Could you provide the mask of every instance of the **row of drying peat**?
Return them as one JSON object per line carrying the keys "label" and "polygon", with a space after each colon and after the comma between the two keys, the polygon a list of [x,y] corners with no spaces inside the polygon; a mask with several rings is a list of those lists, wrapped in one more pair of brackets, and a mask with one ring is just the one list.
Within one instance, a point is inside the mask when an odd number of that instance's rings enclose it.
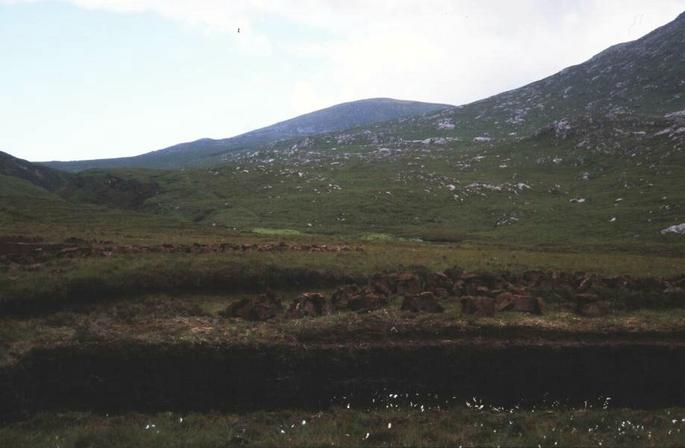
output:
{"label": "row of drying peat", "polygon": [[[581,272],[573,273],[530,271],[522,273],[477,273],[455,268],[440,272],[431,272],[421,268],[408,271],[375,274],[368,276],[353,276],[334,271],[272,266],[245,266],[238,264],[229,264],[213,269],[191,269],[161,268],[116,274],[56,278],[52,284],[17,288],[0,292],[0,315],[19,314],[40,314],[83,303],[90,304],[115,297],[122,298],[158,293],[209,294],[260,293],[270,289],[275,290],[302,291],[342,287],[325,301],[324,310],[367,311],[383,307],[394,297],[403,296],[405,309],[423,311],[439,308],[433,304],[451,297],[461,298],[464,313],[487,316],[506,309],[541,314],[545,303],[560,303],[570,306],[580,315],[601,316],[613,310],[664,309],[685,307],[685,276],[669,278],[620,276],[604,277]],[[301,312],[293,309],[292,316]]]}
{"label": "row of drying peat", "polygon": [[601,317],[620,307],[616,302],[616,297],[627,297],[631,294],[644,297],[655,294],[670,303],[685,304],[685,277],[667,280],[643,279],[634,279],[627,277],[602,278],[586,274],[568,274],[528,272],[521,275],[507,274],[481,274],[452,269],[447,271],[420,274],[412,272],[404,272],[376,275],[369,279],[366,285],[348,284],[340,287],[328,296],[319,292],[305,292],[291,302],[287,309],[279,298],[271,291],[233,303],[222,313],[224,317],[233,317],[256,321],[262,321],[282,316],[288,318],[316,317],[340,311],[368,312],[387,307],[394,298],[401,298],[401,310],[416,313],[442,313],[449,301],[458,300],[463,314],[479,317],[491,317],[500,312],[509,311],[542,315],[545,308],[544,296],[562,301],[565,306],[580,316],[591,317]]}
{"label": "row of drying peat", "polygon": [[118,255],[175,254],[188,254],[192,255],[209,254],[256,252],[293,252],[316,253],[331,253],[364,252],[364,248],[360,246],[337,244],[294,244],[282,242],[276,243],[225,243],[203,244],[199,243],[187,244],[171,244],[167,243],[155,245],[119,245],[108,242],[82,242],[74,241],[62,243],[46,243],[38,241],[0,241],[0,264],[6,264],[33,265],[55,259],[91,258],[96,257],[105,258]]}

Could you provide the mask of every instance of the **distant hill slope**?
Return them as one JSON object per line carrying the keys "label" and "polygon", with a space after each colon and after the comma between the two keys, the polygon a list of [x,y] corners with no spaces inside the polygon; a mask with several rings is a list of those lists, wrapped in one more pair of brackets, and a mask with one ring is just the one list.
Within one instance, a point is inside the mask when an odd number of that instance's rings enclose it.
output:
{"label": "distant hill slope", "polygon": [[135,179],[130,173],[114,173],[99,171],[84,173],[68,173],[16,158],[6,153],[0,151],[0,196],[16,198],[35,196],[56,198],[60,197],[76,203],[91,203],[118,208],[139,208],[146,199],[158,193],[157,185],[151,181]]}
{"label": "distant hill slope", "polygon": [[397,119],[417,116],[453,107],[448,105],[381,98],[374,98],[344,103],[303,115],[234,137],[219,140],[205,139],[184,143],[160,150],[133,157],[65,162],[47,162],[42,164],[61,170],[74,172],[97,168],[152,168],[171,169],[207,165],[221,161],[221,155],[235,151],[254,149],[282,140],[360,127]]}
{"label": "distant hill slope", "polygon": [[[581,64],[567,68],[558,73],[520,88],[503,93],[423,119],[413,120],[415,128],[423,129],[427,127],[441,130],[442,134],[472,138],[485,135],[493,137],[520,136],[531,134],[555,121],[581,116],[602,120],[637,114],[645,116],[662,116],[666,113],[685,110],[685,12],[673,21],[653,31],[637,40],[612,46]],[[400,130],[408,128],[405,122]]]}
{"label": "distant hill slope", "polygon": [[21,179],[48,191],[54,191],[62,187],[67,181],[69,175],[56,170],[13,157],[9,154],[0,151],[0,175],[12,177]]}

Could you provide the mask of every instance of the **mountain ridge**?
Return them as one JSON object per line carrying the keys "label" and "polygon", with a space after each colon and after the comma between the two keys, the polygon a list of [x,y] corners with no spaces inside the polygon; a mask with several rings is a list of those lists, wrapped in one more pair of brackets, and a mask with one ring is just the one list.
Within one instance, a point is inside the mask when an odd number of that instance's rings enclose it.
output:
{"label": "mountain ridge", "polygon": [[[47,166],[68,171],[79,171],[95,168],[123,168],[138,167],[171,169],[213,165],[224,162],[241,150],[258,150],[280,141],[337,132],[388,123],[387,129],[400,135],[407,127],[411,133],[412,123],[441,129],[440,135],[460,138],[499,137],[531,135],[554,122],[581,115],[597,117],[636,113],[656,116],[685,109],[685,75],[681,76],[685,71],[685,11],[674,20],[637,39],[611,46],[579,64],[573,65],[540,80],[465,105],[455,106],[377,98],[348,102],[322,109],[226,139],[201,139],[172,146],[133,157],[84,161],[60,162],[45,162]],[[316,119],[331,112],[337,113],[351,106],[361,106],[375,102],[390,102],[399,107],[407,105],[424,106],[410,113],[380,114],[374,119],[348,119],[359,115],[359,110],[352,108],[343,124],[336,126],[316,126]],[[335,119],[325,118],[329,123]]]}
{"label": "mountain ridge", "polygon": [[385,121],[413,116],[453,107],[447,104],[429,103],[388,98],[371,98],[347,102],[311,112],[232,137],[221,139],[204,138],[179,144],[131,157],[62,162],[56,161],[36,163],[65,171],[80,171],[97,168],[154,168],[171,169],[199,165],[203,158],[211,158],[219,154],[248,149],[286,139],[307,136],[379,123]]}
{"label": "mountain ridge", "polygon": [[630,113],[662,115],[669,112],[685,109],[685,12],[674,20],[635,40],[614,45],[598,53],[584,62],[566,68],[547,77],[484,99],[458,107],[450,113],[440,114],[438,119],[443,119],[447,116],[461,122],[465,135],[473,137],[486,132],[503,136],[513,132],[530,134],[554,121],[576,115],[612,115]]}

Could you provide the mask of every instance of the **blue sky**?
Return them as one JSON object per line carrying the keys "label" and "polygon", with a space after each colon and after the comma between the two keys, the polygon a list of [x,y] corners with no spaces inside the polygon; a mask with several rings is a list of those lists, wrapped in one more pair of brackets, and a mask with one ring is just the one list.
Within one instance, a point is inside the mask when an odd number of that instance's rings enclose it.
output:
{"label": "blue sky", "polygon": [[474,0],[350,0],[346,1],[190,0],[0,0],[0,150],[31,160],[69,160],[133,155],[204,137],[223,138],[344,101],[373,97],[388,97],[461,104],[513,88],[581,62],[610,45],[636,38],[673,19],[685,9],[685,0],[604,0],[554,1],[532,0],[479,2]]}

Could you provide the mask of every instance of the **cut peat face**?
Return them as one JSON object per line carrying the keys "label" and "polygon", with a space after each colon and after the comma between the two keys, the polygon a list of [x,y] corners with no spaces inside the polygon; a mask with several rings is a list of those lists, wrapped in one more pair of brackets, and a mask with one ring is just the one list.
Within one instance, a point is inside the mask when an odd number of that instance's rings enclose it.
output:
{"label": "cut peat face", "polygon": [[49,410],[155,411],[160,410],[239,410],[307,407],[326,408],[335,395],[370,396],[384,389],[412,393],[433,393],[467,399],[474,396],[500,403],[534,402],[538,400],[556,400],[577,404],[603,396],[611,396],[615,406],[648,408],[685,405],[685,344],[639,343],[624,342],[602,343],[507,342],[478,339],[446,342],[393,345],[387,344],[242,347],[224,347],[182,345],[122,345],[103,347],[93,344],[35,352],[19,364],[4,370],[0,379],[1,412],[6,418]]}

